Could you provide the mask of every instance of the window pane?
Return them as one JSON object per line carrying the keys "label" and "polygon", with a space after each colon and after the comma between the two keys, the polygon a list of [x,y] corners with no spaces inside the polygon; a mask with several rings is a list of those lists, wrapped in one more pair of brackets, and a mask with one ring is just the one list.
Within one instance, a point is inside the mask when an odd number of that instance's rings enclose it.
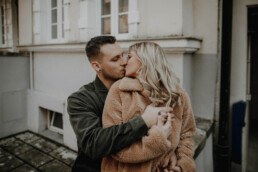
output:
{"label": "window pane", "polygon": [[119,12],[128,12],[128,0],[119,0]]}
{"label": "window pane", "polygon": [[64,38],[64,23],[62,23],[62,38]]}
{"label": "window pane", "polygon": [[119,33],[128,33],[128,15],[122,15],[120,16],[119,17]]}
{"label": "window pane", "polygon": [[52,15],[52,23],[57,23],[57,9],[53,9],[55,10],[52,10],[51,17]]}
{"label": "window pane", "polygon": [[110,13],[111,9],[110,11],[111,7],[111,2],[110,1],[112,0],[102,0],[102,15],[106,15],[110,14]]}
{"label": "window pane", "polygon": [[64,22],[64,7],[62,7],[62,22]]}
{"label": "window pane", "polygon": [[5,44],[5,36],[3,34],[2,39],[2,44]]}
{"label": "window pane", "polygon": [[52,31],[52,36],[51,34],[52,39],[57,39],[57,25],[52,25],[52,29],[51,27]]}
{"label": "window pane", "polygon": [[57,7],[57,0],[51,0],[51,7],[53,8]]}
{"label": "window pane", "polygon": [[1,15],[4,16],[4,8],[5,7],[1,6]]}
{"label": "window pane", "polygon": [[53,126],[57,127],[58,128],[63,129],[63,123],[62,114],[56,112],[55,115],[54,121],[53,122]]}
{"label": "window pane", "polygon": [[2,30],[2,35],[6,34],[5,33],[5,29],[3,25]]}
{"label": "window pane", "polygon": [[111,22],[110,17],[106,18],[102,18],[102,24],[101,22],[102,30],[102,34],[111,34]]}
{"label": "window pane", "polygon": [[[62,8],[62,38],[64,38],[64,5]],[[63,0],[62,3],[63,5]]]}

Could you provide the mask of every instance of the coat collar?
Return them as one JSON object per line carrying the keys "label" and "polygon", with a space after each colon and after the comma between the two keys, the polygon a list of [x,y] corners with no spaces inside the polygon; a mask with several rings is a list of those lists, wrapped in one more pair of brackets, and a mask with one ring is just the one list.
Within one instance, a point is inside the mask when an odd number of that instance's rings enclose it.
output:
{"label": "coat collar", "polygon": [[138,79],[136,78],[124,77],[121,81],[119,85],[119,89],[123,91],[142,91],[144,90],[142,85]]}
{"label": "coat collar", "polygon": [[108,90],[96,74],[96,77],[94,83],[95,89],[99,91],[104,91],[108,92]]}

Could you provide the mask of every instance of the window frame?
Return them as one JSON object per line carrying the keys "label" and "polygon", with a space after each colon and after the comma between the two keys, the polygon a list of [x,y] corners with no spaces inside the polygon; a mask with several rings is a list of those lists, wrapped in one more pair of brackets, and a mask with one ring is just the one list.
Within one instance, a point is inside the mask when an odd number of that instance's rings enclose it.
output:
{"label": "window frame", "polygon": [[[6,14],[5,1],[2,1],[0,4],[0,16],[1,14],[0,19],[0,47],[6,47],[7,43],[6,37],[7,39],[7,32],[6,34],[7,30],[7,27]],[[2,22],[2,8],[3,10],[4,18],[4,22]],[[2,31],[3,33],[2,29],[4,28],[4,35],[3,37]],[[4,41],[4,43],[2,42]],[[4,37],[4,40],[3,39]]]}
{"label": "window frame", "polygon": [[[54,127],[54,122],[56,114],[56,113],[55,111],[47,110],[47,127],[49,130],[60,134],[63,135],[64,131],[64,130],[55,126]],[[58,115],[60,114],[62,117],[62,122],[63,120],[63,116],[60,112]],[[51,115],[52,113],[52,117],[51,119]]]}
{"label": "window frame", "polygon": [[[119,0],[110,0],[111,6],[110,21],[111,19],[110,25],[111,29],[111,33],[109,34],[103,34],[102,31],[102,20],[103,16],[109,16],[107,15],[102,15],[102,0],[99,0],[98,2],[99,16],[98,14],[99,23],[99,34],[102,35],[112,35],[116,37],[118,39],[126,39],[130,38],[130,29],[129,22],[130,4],[131,0],[128,0],[128,11],[126,12],[121,12],[121,14],[119,12]],[[128,33],[119,33],[119,16],[122,15],[124,15],[127,14],[128,26]]]}
{"label": "window frame", "polygon": [[65,37],[64,20],[65,22],[64,16],[65,18],[64,9],[64,0],[56,0],[57,2],[56,11],[57,9],[57,20],[56,24],[57,28],[57,38],[52,38],[52,24],[53,26],[52,19],[52,9],[53,9],[51,5],[52,1],[53,0],[50,0],[48,4],[48,37],[49,43],[61,43],[65,42]]}

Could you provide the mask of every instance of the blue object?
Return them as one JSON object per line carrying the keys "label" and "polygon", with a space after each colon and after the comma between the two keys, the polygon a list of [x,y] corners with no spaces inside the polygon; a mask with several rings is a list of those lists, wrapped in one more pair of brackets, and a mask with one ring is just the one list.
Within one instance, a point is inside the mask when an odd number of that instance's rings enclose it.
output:
{"label": "blue object", "polygon": [[232,119],[232,161],[238,164],[241,164],[242,154],[242,127],[245,126],[244,117],[245,119],[245,114],[246,104],[244,101],[240,101],[233,104]]}

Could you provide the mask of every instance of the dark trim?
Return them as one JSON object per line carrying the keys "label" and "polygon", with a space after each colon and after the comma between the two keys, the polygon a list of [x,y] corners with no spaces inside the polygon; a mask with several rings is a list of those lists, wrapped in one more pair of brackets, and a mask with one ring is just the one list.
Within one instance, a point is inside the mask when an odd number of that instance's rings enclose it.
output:
{"label": "dark trim", "polygon": [[230,91],[231,59],[231,53],[232,31],[232,14],[233,0],[222,0],[222,30],[221,53],[221,58],[220,95],[220,101],[219,122],[219,126],[217,142],[214,146],[214,172],[231,172],[231,126],[232,124],[230,112]]}

